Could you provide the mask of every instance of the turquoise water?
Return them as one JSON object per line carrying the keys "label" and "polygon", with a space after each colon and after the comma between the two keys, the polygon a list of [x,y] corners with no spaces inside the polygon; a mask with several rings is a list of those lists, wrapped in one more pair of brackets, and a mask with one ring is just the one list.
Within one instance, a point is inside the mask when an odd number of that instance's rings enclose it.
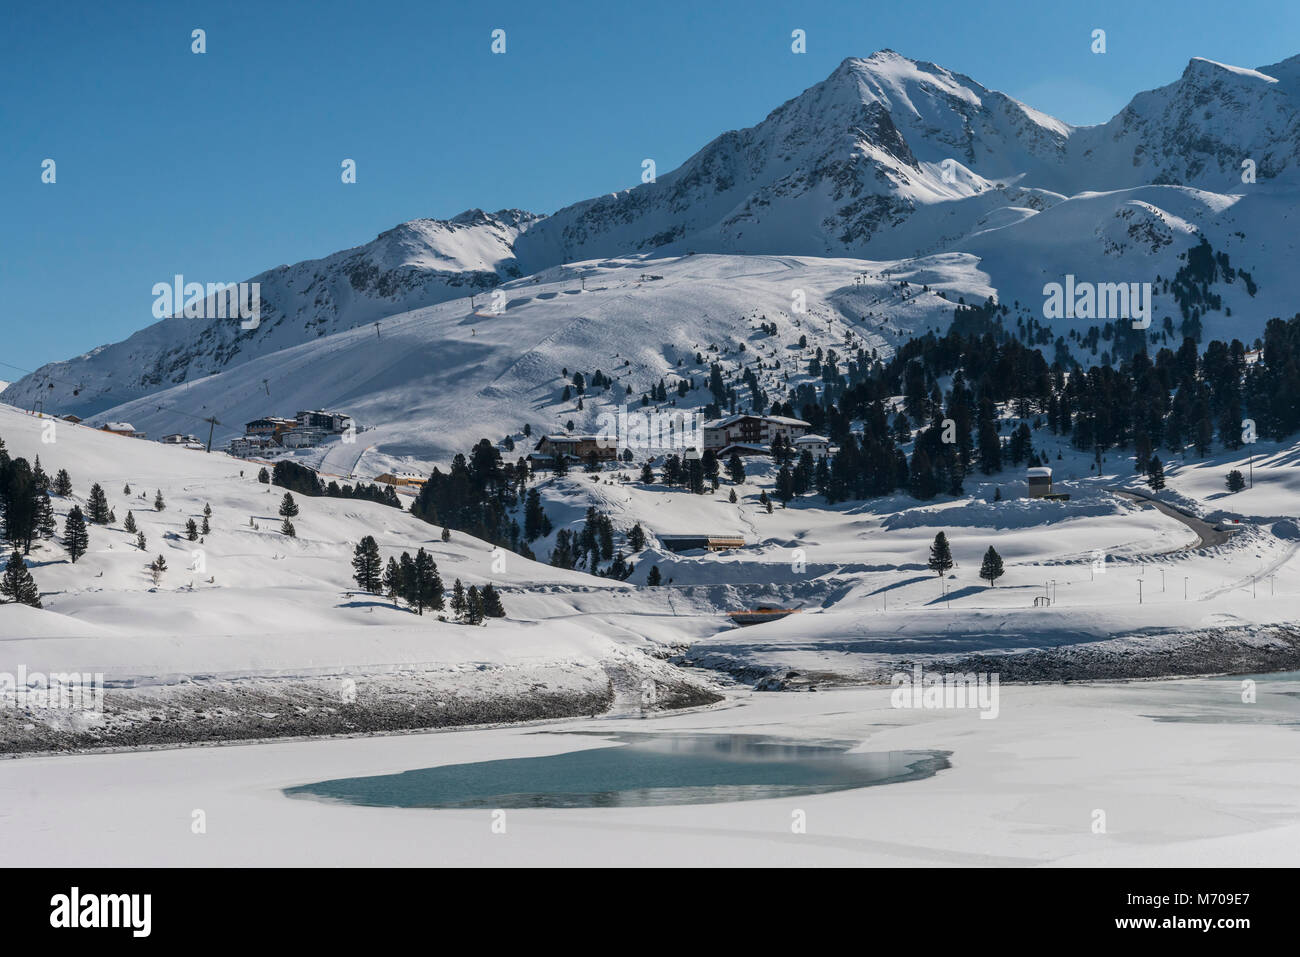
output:
{"label": "turquoise water", "polygon": [[387,775],[329,780],[285,789],[286,796],[329,800],[364,806],[427,808],[564,808],[631,807],[717,803],[800,796],[921,779],[949,767],[947,751],[846,752],[857,742],[805,742],[759,735],[618,733],[606,735],[612,745],[539,757],[505,759],[434,767]]}

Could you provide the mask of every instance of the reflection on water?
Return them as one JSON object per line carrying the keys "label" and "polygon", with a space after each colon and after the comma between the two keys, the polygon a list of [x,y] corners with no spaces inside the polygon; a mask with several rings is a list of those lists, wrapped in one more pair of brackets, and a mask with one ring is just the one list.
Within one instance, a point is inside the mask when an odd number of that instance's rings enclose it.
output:
{"label": "reflection on water", "polygon": [[701,804],[799,796],[920,779],[949,767],[947,751],[846,752],[855,742],[805,742],[759,735],[654,733],[619,733],[601,736],[614,742],[611,746],[538,757],[506,759],[427,768],[388,775],[337,779],[285,789],[285,794],[369,806],[437,808],[574,808]]}

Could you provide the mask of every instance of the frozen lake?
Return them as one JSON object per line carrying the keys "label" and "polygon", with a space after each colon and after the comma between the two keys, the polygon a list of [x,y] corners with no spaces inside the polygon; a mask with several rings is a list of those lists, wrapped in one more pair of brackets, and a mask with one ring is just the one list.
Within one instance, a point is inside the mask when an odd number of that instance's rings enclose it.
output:
{"label": "frozen lake", "polygon": [[386,775],[337,779],[285,789],[289,797],[313,797],[359,805],[414,808],[590,808],[701,804],[793,797],[921,779],[949,766],[944,752],[850,752],[856,741],[818,743],[758,735],[658,733],[615,733],[610,746],[543,756],[447,765]]}
{"label": "frozen lake", "polygon": [[[1300,682],[1294,674],[1227,679],[1002,687],[997,720],[981,719],[975,710],[894,709],[888,688],[846,688],[807,693],[736,693],[719,707],[687,713],[581,719],[532,726],[0,761],[0,838],[13,858],[44,866],[431,865],[797,866],[1288,865],[1300,857],[1300,764],[1296,758]],[[390,787],[394,780],[436,780],[445,799],[480,802],[466,807],[381,806],[287,797],[285,792],[333,785]],[[890,755],[947,753],[947,769],[871,787],[836,766],[822,778],[758,759],[770,748],[788,748],[794,764],[862,755],[867,784],[890,781]],[[600,806],[502,806],[494,796],[519,790],[507,769],[525,767],[558,769],[541,793],[619,794]],[[674,786],[830,788],[740,801],[648,803],[643,792]],[[478,767],[457,798],[433,772]],[[677,758],[635,746],[647,734],[662,744],[692,741]],[[616,756],[659,768],[653,777],[634,767],[608,764]],[[601,775],[566,779],[592,753],[586,766]],[[415,803],[390,792],[383,801]]]}

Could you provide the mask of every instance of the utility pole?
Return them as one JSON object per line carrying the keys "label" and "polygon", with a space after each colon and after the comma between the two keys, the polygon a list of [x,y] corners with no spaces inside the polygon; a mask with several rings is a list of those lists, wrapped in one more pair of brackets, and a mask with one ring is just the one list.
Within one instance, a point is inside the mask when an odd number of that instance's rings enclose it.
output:
{"label": "utility pole", "polygon": [[203,420],[209,423],[210,427],[206,451],[210,455],[214,428],[220,422],[214,417],[210,417]]}
{"label": "utility pole", "polygon": [[1138,579],[1139,589],[1139,605],[1143,604],[1142,589],[1142,584],[1143,580],[1140,578]]}
{"label": "utility pole", "polygon": [[1187,600],[1188,596],[1188,578],[1186,575],[1184,578],[1184,599]]}

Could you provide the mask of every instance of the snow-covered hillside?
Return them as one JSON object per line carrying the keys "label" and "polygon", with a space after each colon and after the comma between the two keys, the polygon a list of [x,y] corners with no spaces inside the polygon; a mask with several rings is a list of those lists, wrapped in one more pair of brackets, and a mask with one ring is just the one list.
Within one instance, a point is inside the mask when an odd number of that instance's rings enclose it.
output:
{"label": "snow-covered hillside", "polygon": [[[683,397],[670,396],[678,409],[698,409],[709,401],[709,367],[716,361],[735,377],[742,366],[752,367],[773,398],[808,380],[808,361],[820,346],[846,355],[859,346],[888,356],[897,342],[916,330],[944,330],[956,299],[983,300],[991,291],[971,256],[945,256],[899,266],[886,278],[883,263],[786,257],[689,256],[666,260],[611,260],[560,267],[501,286],[498,315],[490,299],[473,308],[465,298],[397,315],[380,323],[312,340],[212,376],[118,406],[110,414],[153,436],[194,429],[200,418],[218,416],[217,440],[242,432],[244,423],[264,414],[292,414],[299,409],[326,407],[348,411],[363,429],[351,445],[336,439],[305,457],[327,472],[373,476],[395,467],[424,469],[466,450],[479,439],[513,437],[523,455],[531,444],[520,431],[529,423],[533,437],[566,428],[596,429],[599,415],[624,404],[639,409],[641,396],[663,380],[671,391],[679,380],[693,380],[696,388]],[[562,394],[576,371],[588,379],[599,369],[613,385],[565,401]],[[777,324],[775,337],[759,330],[762,322]],[[807,311],[796,312],[797,293]]]}
{"label": "snow-covered hillside", "polygon": [[[185,318],[178,303],[174,314],[148,325],[124,341],[100,347],[68,361],[52,363],[14,384],[4,400],[24,407],[41,400],[46,406],[86,416],[183,382],[194,381],[276,351],[378,320],[391,314],[488,289],[520,273],[514,259],[512,242],[538,218],[516,209],[490,214],[472,209],[448,221],[421,219],[398,225],[367,244],[319,259],[275,267],[248,280],[260,284],[260,316],[256,328],[244,328],[239,318]],[[142,319],[149,317],[155,294],[140,289],[139,308]],[[184,282],[234,282],[245,277],[190,275]],[[161,283],[172,284],[172,276],[159,276]]]}

